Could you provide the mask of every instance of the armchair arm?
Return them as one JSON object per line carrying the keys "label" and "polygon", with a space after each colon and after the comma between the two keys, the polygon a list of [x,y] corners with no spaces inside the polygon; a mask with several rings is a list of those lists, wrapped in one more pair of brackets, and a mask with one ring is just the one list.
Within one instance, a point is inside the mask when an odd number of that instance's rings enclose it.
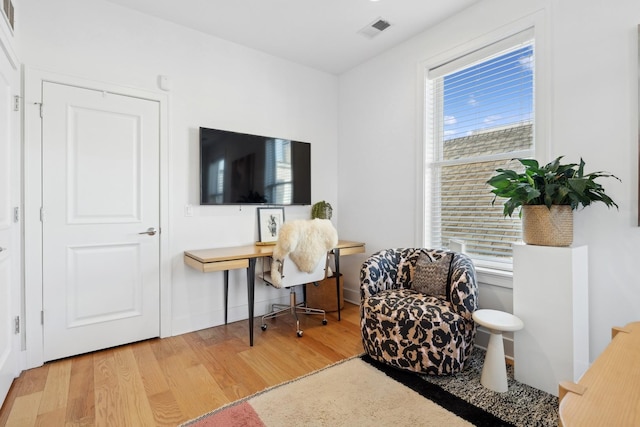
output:
{"label": "armchair arm", "polygon": [[451,266],[451,273],[449,295],[449,299],[453,309],[468,320],[472,320],[472,314],[478,307],[478,289],[475,268],[472,261],[467,255],[460,253],[455,253]]}
{"label": "armchair arm", "polygon": [[360,271],[360,291],[361,301],[384,290],[402,287],[410,285],[411,275],[411,266],[415,264],[415,257],[419,250],[409,248],[397,249],[399,248],[382,250],[370,256],[363,264]]}
{"label": "armchair arm", "polygon": [[393,288],[396,285],[397,271],[399,260],[398,251],[394,249],[387,249],[378,252],[370,256],[363,264],[360,271],[360,293],[361,301],[384,290]]}

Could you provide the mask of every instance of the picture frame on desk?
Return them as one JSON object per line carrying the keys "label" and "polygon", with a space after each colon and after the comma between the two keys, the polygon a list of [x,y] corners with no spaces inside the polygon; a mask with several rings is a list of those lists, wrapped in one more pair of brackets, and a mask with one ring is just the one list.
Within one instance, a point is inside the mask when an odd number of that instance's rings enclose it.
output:
{"label": "picture frame on desk", "polygon": [[257,209],[259,238],[257,244],[267,245],[276,243],[280,229],[284,221],[284,207],[259,207]]}

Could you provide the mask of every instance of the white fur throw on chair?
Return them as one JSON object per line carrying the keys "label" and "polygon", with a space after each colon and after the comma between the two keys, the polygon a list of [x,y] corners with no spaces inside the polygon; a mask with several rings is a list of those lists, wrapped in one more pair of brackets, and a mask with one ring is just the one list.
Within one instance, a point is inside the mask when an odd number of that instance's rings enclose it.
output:
{"label": "white fur throw on chair", "polygon": [[281,275],[277,265],[289,254],[291,259],[301,271],[311,273],[316,267],[321,256],[337,246],[338,240],[337,232],[329,219],[314,219],[312,220],[296,220],[284,223],[280,229],[277,242],[274,248],[271,270],[271,277],[273,284],[278,288],[281,284]]}

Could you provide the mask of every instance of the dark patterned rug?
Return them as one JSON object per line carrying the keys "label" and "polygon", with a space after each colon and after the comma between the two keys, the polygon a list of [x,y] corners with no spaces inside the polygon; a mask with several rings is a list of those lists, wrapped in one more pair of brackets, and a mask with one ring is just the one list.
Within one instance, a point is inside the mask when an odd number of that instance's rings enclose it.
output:
{"label": "dark patterned rug", "polygon": [[479,383],[485,354],[484,350],[476,348],[472,354],[469,365],[461,374],[440,377],[420,375],[398,370],[372,360],[366,355],[361,358],[389,376],[448,410],[477,426],[558,426],[558,401],[557,397],[514,380],[513,367],[507,366],[508,382],[508,391],[504,393],[495,392],[485,388]]}

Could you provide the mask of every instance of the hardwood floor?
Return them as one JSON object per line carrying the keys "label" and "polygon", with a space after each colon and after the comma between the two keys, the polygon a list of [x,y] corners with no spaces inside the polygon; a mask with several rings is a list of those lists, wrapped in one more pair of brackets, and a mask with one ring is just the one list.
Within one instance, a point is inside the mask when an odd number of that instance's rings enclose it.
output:
{"label": "hardwood floor", "polygon": [[292,318],[288,315],[268,322],[268,331],[260,331],[260,321],[256,318],[254,346],[250,348],[246,320],[165,339],[154,339],[47,363],[43,366],[23,372],[14,382],[0,411],[0,426],[175,426],[225,404],[363,352],[360,336],[358,306],[346,302],[341,321],[337,322],[337,313],[327,313],[328,325],[323,327],[319,316],[301,317],[302,339],[296,336]]}

